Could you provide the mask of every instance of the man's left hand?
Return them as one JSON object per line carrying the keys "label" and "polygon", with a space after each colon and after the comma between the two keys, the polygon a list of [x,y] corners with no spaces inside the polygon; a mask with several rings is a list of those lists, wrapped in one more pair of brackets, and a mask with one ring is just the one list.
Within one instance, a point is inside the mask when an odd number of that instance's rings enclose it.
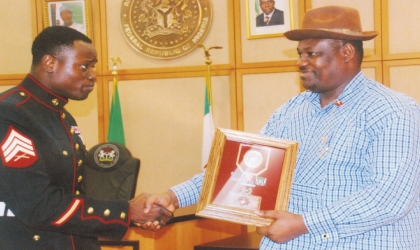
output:
{"label": "man's left hand", "polygon": [[264,218],[269,218],[274,219],[273,223],[268,226],[257,227],[257,233],[261,235],[265,235],[272,240],[278,243],[285,243],[301,235],[309,232],[304,222],[302,215],[294,214],[289,212],[283,211],[276,211],[272,210],[270,211],[258,211],[255,213]]}

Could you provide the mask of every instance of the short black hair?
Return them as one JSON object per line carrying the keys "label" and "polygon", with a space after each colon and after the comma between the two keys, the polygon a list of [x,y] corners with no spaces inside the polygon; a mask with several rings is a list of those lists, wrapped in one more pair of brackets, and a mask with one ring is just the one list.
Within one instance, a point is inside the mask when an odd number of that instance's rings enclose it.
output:
{"label": "short black hair", "polygon": [[33,58],[32,61],[32,66],[37,65],[41,60],[44,55],[48,54],[54,56],[59,52],[67,48],[72,47],[75,41],[78,40],[91,44],[92,40],[82,33],[72,28],[64,26],[51,26],[46,28],[34,39],[31,50]]}

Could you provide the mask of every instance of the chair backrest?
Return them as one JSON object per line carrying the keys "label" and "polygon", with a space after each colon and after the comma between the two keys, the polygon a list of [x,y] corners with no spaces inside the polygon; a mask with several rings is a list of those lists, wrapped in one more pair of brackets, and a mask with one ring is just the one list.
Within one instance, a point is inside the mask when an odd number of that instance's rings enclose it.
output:
{"label": "chair backrest", "polygon": [[111,142],[105,142],[94,146],[88,151],[86,164],[84,166],[84,171],[82,185],[86,195],[97,199],[108,200],[116,199],[125,200],[129,200],[133,198],[135,194],[138,176],[140,168],[140,160],[132,156],[131,152],[124,146],[120,144]]}

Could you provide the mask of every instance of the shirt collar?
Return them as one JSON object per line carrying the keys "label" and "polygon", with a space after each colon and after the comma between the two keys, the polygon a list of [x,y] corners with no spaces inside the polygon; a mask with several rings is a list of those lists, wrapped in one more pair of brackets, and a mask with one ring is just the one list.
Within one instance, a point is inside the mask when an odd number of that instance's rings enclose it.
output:
{"label": "shirt collar", "polygon": [[[362,89],[363,89],[362,85],[365,78],[366,78],[361,71],[347,84],[347,85],[343,91],[339,96],[337,100],[343,101],[341,102],[346,103],[357,97]],[[309,94],[306,99],[316,107],[320,107],[320,103],[319,99],[320,97],[319,93],[311,92],[313,91],[308,90]],[[330,106],[335,102],[333,101],[324,107],[324,108]]]}
{"label": "shirt collar", "polygon": [[22,89],[29,95],[30,95],[39,102],[40,102],[49,107],[55,110],[60,110],[64,109],[64,106],[68,103],[68,99],[60,96],[54,93],[48,89],[42,84],[34,77],[31,75],[29,73],[19,86]]}
{"label": "shirt collar", "polygon": [[274,8],[273,10],[270,14],[266,15],[264,12],[264,16],[267,17],[267,16],[271,19],[272,16],[275,10]]}

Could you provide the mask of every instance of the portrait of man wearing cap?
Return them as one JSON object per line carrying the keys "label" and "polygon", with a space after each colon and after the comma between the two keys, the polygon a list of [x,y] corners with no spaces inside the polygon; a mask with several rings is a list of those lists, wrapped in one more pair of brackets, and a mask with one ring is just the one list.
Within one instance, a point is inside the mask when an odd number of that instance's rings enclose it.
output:
{"label": "portrait of man wearing cap", "polygon": [[[365,76],[361,69],[364,54],[363,42],[376,38],[378,31],[363,31],[358,9],[340,6],[326,6],[308,10],[304,15],[300,28],[284,32],[286,39],[297,41],[298,67],[302,86],[307,90],[290,99],[275,111],[260,132],[264,136],[286,139],[299,142],[299,147],[287,211],[256,211],[257,215],[274,220],[270,225],[255,228],[258,234],[263,235],[259,250],[287,249],[308,250],[335,249],[393,249],[418,250],[420,245],[420,108],[413,98],[395,91]],[[204,176],[203,172],[163,193],[151,195],[145,202],[146,211],[153,204],[159,204],[171,209],[187,206],[198,202]]]}
{"label": "portrait of man wearing cap", "polygon": [[59,22],[61,21],[57,19],[56,21],[56,25],[66,26],[72,28],[81,32],[84,34],[86,34],[86,30],[84,25],[73,21],[73,12],[70,7],[64,4],[62,4],[60,8],[59,6],[59,15],[61,18],[62,22]]}

